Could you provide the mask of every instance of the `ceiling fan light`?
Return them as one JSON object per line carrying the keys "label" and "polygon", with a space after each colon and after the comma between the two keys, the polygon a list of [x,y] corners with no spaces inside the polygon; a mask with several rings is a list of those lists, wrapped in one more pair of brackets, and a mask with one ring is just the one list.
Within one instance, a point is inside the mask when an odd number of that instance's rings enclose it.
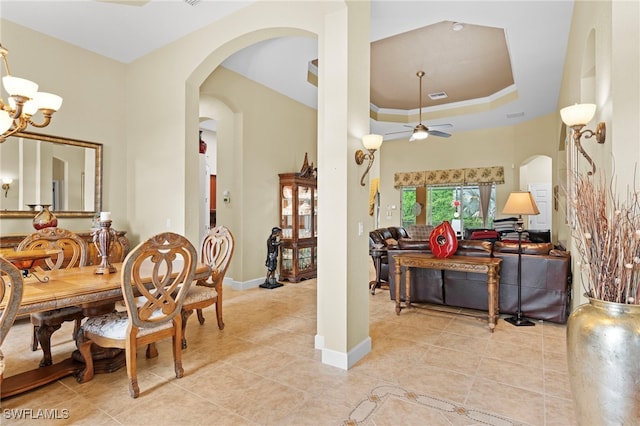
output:
{"label": "ceiling fan light", "polygon": [[422,140],[426,139],[429,135],[429,133],[428,132],[421,129],[415,129],[413,133],[413,139],[418,140]]}

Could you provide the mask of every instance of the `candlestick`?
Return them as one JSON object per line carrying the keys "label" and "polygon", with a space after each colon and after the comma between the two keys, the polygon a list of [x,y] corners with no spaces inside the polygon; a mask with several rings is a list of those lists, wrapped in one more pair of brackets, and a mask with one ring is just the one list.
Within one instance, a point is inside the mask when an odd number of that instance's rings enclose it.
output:
{"label": "candlestick", "polygon": [[117,271],[115,267],[110,264],[108,259],[110,251],[110,246],[116,231],[111,230],[111,220],[102,220],[103,214],[106,213],[111,214],[108,212],[101,213],[100,228],[93,233],[93,242],[101,258],[101,264],[95,269],[95,274],[107,274],[114,273]]}

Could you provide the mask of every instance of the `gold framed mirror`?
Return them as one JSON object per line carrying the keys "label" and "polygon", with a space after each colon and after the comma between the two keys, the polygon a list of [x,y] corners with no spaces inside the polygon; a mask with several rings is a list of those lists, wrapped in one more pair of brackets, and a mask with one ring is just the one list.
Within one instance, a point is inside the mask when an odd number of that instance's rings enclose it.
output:
{"label": "gold framed mirror", "polygon": [[101,210],[102,200],[102,144],[93,142],[28,132],[20,132],[8,138],[5,142],[0,144],[0,181],[3,189],[0,193],[0,218],[31,218],[35,215],[34,206],[48,204],[57,217],[92,217]]}

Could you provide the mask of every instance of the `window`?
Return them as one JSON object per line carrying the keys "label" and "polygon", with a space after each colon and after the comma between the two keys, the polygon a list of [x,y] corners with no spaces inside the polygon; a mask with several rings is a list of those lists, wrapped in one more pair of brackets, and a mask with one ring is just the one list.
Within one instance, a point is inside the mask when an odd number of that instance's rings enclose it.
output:
{"label": "window", "polygon": [[[435,226],[446,220],[450,221],[461,234],[465,228],[492,228],[496,212],[495,201],[495,184],[491,184],[486,225],[483,220],[480,199],[480,186],[476,185],[452,186],[434,186],[426,188],[426,223]],[[416,187],[402,187],[401,191],[402,221],[402,226],[406,227],[416,223],[416,214],[417,210],[413,208],[416,203]]]}

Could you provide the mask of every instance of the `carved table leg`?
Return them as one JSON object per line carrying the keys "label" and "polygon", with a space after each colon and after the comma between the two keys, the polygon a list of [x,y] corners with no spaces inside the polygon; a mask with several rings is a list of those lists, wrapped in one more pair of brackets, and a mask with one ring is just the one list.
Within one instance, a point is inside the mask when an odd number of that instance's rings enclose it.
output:
{"label": "carved table leg", "polygon": [[412,308],[411,304],[410,287],[411,268],[407,267],[406,271],[405,282],[405,304],[406,308]]}
{"label": "carved table leg", "polygon": [[395,275],[395,297],[396,305],[395,310],[397,315],[399,315],[401,310],[401,292],[400,288],[401,284],[401,269],[402,267],[400,262],[398,262],[396,266]]}
{"label": "carved table leg", "polygon": [[497,318],[499,306],[497,284],[498,280],[497,276],[497,272],[494,267],[490,267],[487,272],[488,278],[488,323],[490,331],[494,332],[496,325]]}
{"label": "carved table leg", "polygon": [[44,367],[52,364],[51,345],[51,337],[53,333],[57,330],[61,328],[61,324],[56,324],[54,325],[43,325],[39,326],[36,333],[38,342],[40,343],[41,348],[43,352],[43,357],[39,365],[40,367]]}

